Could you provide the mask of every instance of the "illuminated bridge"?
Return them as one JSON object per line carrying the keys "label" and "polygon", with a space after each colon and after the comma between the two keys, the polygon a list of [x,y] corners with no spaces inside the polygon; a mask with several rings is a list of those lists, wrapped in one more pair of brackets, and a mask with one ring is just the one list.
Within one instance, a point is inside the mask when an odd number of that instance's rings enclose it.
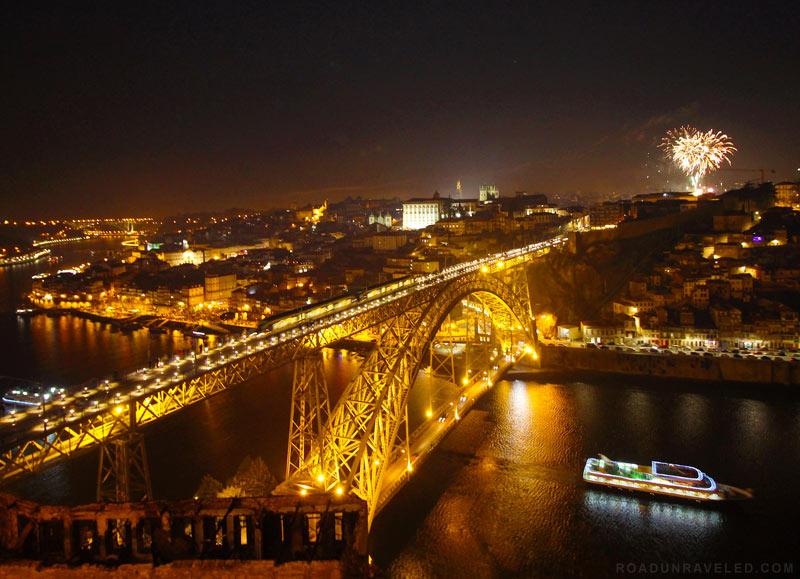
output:
{"label": "illuminated bridge", "polygon": [[[157,368],[140,370],[115,381],[106,380],[73,392],[54,391],[31,398],[35,405],[0,419],[0,480],[5,481],[99,446],[98,500],[125,501],[153,498],[141,427],[287,363],[294,363],[292,402],[285,481],[275,491],[280,494],[354,494],[366,500],[371,519],[404,482],[416,465],[505,368],[527,353],[534,355],[535,323],[531,311],[525,265],[567,240],[558,237],[449,267],[439,272],[412,276],[310,306],[264,321],[258,330],[201,353],[192,353]],[[345,340],[370,342],[360,370],[332,407],[324,380],[321,349]],[[406,407],[410,390],[421,370],[451,385],[449,398],[431,401],[426,423],[410,433]],[[457,310],[460,320],[453,322],[449,315]]]}

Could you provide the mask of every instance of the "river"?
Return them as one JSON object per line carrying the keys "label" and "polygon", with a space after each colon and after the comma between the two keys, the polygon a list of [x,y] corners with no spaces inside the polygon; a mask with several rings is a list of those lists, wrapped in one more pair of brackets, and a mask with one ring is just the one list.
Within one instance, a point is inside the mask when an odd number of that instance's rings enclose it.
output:
{"label": "river", "polygon": [[[753,564],[758,575],[761,564],[791,563],[798,570],[800,502],[796,493],[800,476],[800,395],[782,388],[555,374],[518,374],[498,383],[458,425],[374,522],[370,548],[376,563],[394,577],[584,576],[591,577],[631,575],[644,564]],[[190,497],[205,472],[222,480],[231,476],[246,455],[263,457],[276,477],[282,474],[285,459],[291,377],[290,367],[284,367],[144,428],[154,490],[162,498]],[[3,339],[0,374],[33,379],[51,385],[73,385],[88,379],[144,365],[152,355],[186,348],[180,336],[114,333],[105,325],[72,317],[18,319],[9,311],[32,275],[47,264],[0,272],[0,302],[6,310],[0,317]],[[711,508],[586,488],[579,477],[584,459],[598,453],[638,463],[656,459],[695,465],[721,482],[754,489],[756,498],[748,504]],[[8,490],[44,501],[75,503],[93,500],[97,456],[93,452],[8,485]],[[326,355],[326,371],[332,396],[337,397],[359,365],[357,356],[329,350]],[[426,403],[425,383],[414,391],[410,408],[411,423],[423,420]]]}
{"label": "river", "polygon": [[[797,396],[781,390],[724,385],[685,384],[629,378],[621,379],[551,376],[546,379],[507,380],[497,384],[435,452],[415,478],[376,519],[371,538],[375,561],[395,577],[618,576],[643,564],[728,563],[791,563],[797,573],[800,548],[798,481],[800,474],[800,403]],[[755,499],[748,504],[708,507],[587,488],[580,479],[584,459],[601,452],[613,458],[646,464],[653,458],[698,466],[719,481],[755,490]]]}

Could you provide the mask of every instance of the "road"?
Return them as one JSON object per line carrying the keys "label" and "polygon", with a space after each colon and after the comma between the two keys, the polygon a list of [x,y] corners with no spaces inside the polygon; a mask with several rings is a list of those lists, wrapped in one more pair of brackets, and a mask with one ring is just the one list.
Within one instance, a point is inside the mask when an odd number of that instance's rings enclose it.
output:
{"label": "road", "polygon": [[648,345],[588,344],[580,342],[572,342],[544,339],[540,338],[541,343],[551,346],[575,348],[593,348],[602,350],[623,352],[627,354],[646,355],[676,355],[706,357],[722,357],[787,361],[794,362],[800,362],[800,352],[783,350],[711,349],[699,348],[695,349],[676,347],[664,348]]}
{"label": "road", "polygon": [[54,388],[47,392],[27,393],[34,404],[26,410],[16,411],[0,418],[0,444],[4,450],[15,447],[25,440],[44,439],[75,424],[73,431],[83,420],[99,414],[122,416],[138,398],[170,388],[193,377],[249,355],[304,336],[308,336],[418,291],[448,282],[456,278],[475,272],[490,273],[514,266],[516,262],[565,243],[567,238],[559,236],[523,247],[451,266],[435,273],[419,275],[387,283],[358,294],[352,294],[322,305],[312,305],[271,320],[268,328],[228,339],[210,350],[178,356],[155,368],[141,368],[117,379],[107,378],[73,392]]}
{"label": "road", "polygon": [[408,453],[410,458],[402,459],[406,451],[402,450],[399,456],[395,456],[384,473],[378,510],[389,501],[421,465],[444,436],[466,415],[482,394],[489,390],[506,372],[525,356],[533,352],[520,342],[512,354],[502,356],[491,361],[492,369],[478,374],[463,388],[455,399],[444,404],[431,415],[427,422],[417,428],[411,436]]}

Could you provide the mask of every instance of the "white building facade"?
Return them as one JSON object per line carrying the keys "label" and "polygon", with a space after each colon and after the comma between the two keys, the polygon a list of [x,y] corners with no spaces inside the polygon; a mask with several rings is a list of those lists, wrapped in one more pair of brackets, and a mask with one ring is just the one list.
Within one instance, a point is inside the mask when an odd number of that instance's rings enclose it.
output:
{"label": "white building facade", "polygon": [[431,199],[413,199],[403,202],[403,229],[412,230],[423,229],[438,222],[443,216],[443,204],[441,199],[437,198]]}

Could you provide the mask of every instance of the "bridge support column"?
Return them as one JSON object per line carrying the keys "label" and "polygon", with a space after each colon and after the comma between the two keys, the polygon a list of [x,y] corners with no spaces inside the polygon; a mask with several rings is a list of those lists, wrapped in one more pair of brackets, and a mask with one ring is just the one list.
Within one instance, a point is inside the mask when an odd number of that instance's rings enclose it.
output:
{"label": "bridge support column", "polygon": [[291,413],[287,453],[286,474],[287,479],[302,467],[326,424],[330,413],[328,392],[325,377],[322,350],[304,350],[294,359]]}
{"label": "bridge support column", "polygon": [[[413,467],[407,455],[415,448],[413,435],[402,436],[408,425],[408,398],[418,372],[426,361],[432,363],[431,378],[439,371],[451,377],[455,371],[458,377],[457,385],[469,387],[485,377],[500,354],[498,341],[507,354],[518,340],[530,346],[535,332],[526,275],[522,272],[528,256],[503,262],[499,260],[432,288],[421,288],[398,297],[391,314],[376,322],[380,337],[358,373],[339,398],[318,439],[300,437],[315,424],[308,416],[311,387],[306,384],[310,372],[302,361],[296,361],[287,478],[277,489],[280,494],[307,494],[310,488],[341,494],[352,493],[368,502],[368,526],[382,506],[382,496],[388,497]],[[460,302],[473,296],[480,302],[473,308],[477,317],[468,322],[468,332],[448,326],[449,334],[439,335],[442,323]],[[465,377],[454,360],[453,341],[473,346],[464,365],[470,366],[472,379]],[[464,392],[457,388],[449,397],[456,413]],[[298,452],[299,440],[313,441],[313,450]],[[291,457],[304,455],[306,459],[295,468]],[[430,350],[439,341],[447,346],[432,354]],[[405,454],[405,465],[396,463]]]}
{"label": "bridge support column", "polygon": [[504,274],[503,279],[510,289],[516,301],[523,306],[525,312],[518,312],[522,314],[519,319],[523,327],[525,335],[536,344],[536,335],[535,318],[533,315],[532,303],[527,274],[527,268],[522,266],[508,271]]}
{"label": "bridge support column", "polygon": [[97,502],[126,502],[152,500],[153,496],[148,463],[143,435],[136,430],[135,411],[135,404],[129,404],[129,421],[126,426],[127,430],[120,436],[111,440],[106,439],[101,444],[97,483]]}
{"label": "bridge support column", "polygon": [[437,377],[445,378],[454,384],[458,383],[455,366],[455,352],[454,354],[455,342],[450,342],[442,343],[434,342],[429,346],[430,354],[429,364],[431,375]]}

